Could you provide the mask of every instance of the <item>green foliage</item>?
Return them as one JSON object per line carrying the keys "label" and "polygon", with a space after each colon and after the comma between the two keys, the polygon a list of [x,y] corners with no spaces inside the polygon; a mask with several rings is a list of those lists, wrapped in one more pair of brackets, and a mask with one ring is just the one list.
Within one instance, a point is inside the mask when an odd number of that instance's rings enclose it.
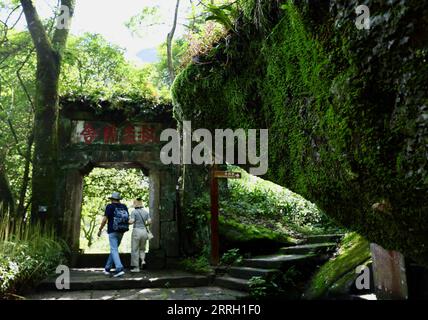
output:
{"label": "green foliage", "polygon": [[[256,243],[275,244],[286,244],[293,243],[295,238],[305,234],[313,234],[325,232],[337,232],[337,227],[313,204],[287,189],[268,181],[251,175],[241,168],[234,166],[228,166],[228,171],[240,171],[242,179],[228,180],[227,185],[220,185],[219,209],[220,213],[219,220],[219,232],[226,250],[236,248],[233,246],[244,246],[241,248],[247,250]],[[187,222],[185,226],[186,233],[192,234],[193,243],[198,247],[202,247],[209,237],[208,229],[210,213],[210,200],[208,192],[203,192],[200,196],[192,200],[191,204],[185,208],[184,212]]]}
{"label": "green foliage", "polygon": [[[33,121],[33,115],[32,106],[27,97],[25,90],[31,95],[34,93],[35,86],[34,81],[34,75],[36,60],[34,55],[31,51],[32,47],[31,39],[28,33],[5,29],[6,34],[2,36],[0,41],[6,41],[6,44],[0,43],[0,66],[1,70],[0,77],[0,150],[1,174],[5,176],[9,182],[9,187],[15,202],[19,197],[23,181],[25,160],[25,154],[28,148],[28,137],[32,131]],[[28,189],[26,199],[24,199],[25,205],[32,193]],[[0,196],[0,203],[2,198],[7,192],[3,192]],[[4,187],[2,184],[2,191]]]}
{"label": "green foliage", "polygon": [[65,262],[65,254],[68,250],[65,243],[56,239],[52,231],[45,230],[38,225],[32,225],[24,223],[13,223],[8,216],[0,221],[0,298],[7,299],[13,299],[20,298],[19,295],[32,288],[49,274],[60,264]]}
{"label": "green foliage", "polygon": [[[158,53],[159,61],[153,65],[154,71],[150,79],[157,88],[165,89],[168,93],[168,97],[170,97],[169,84],[168,64],[167,57],[167,45],[165,41],[158,48]],[[182,65],[183,57],[187,55],[187,51],[189,50],[189,43],[187,40],[180,38],[173,40],[172,49],[173,63],[173,67],[176,74],[182,70]]]}
{"label": "green foliage", "polygon": [[236,31],[234,25],[234,21],[237,17],[237,11],[235,7],[231,4],[227,4],[218,6],[211,4],[207,4],[207,10],[209,14],[206,18],[206,21],[215,21],[219,23],[224,26],[227,31]]}
{"label": "green foliage", "polygon": [[250,298],[261,300],[262,299],[273,299],[271,298],[290,299],[294,300],[300,298],[300,282],[303,275],[293,266],[289,268],[284,272],[278,273],[273,275],[265,277],[252,277],[249,281],[250,292],[249,293]]}
{"label": "green foliage", "polygon": [[186,223],[184,225],[184,230],[185,234],[189,236],[191,242],[193,247],[196,248],[196,251],[201,251],[207,244],[209,237],[209,226],[210,204],[209,196],[207,193],[203,193],[201,196],[193,200],[188,207],[184,208],[183,212]]}
{"label": "green foliage", "polygon": [[64,54],[61,84],[61,94],[64,96],[81,96],[90,97],[94,100],[107,100],[111,99],[115,96],[132,96],[143,97],[147,99],[164,99],[157,90],[150,82],[150,78],[154,71],[152,66],[145,66],[138,68],[125,60],[124,54],[124,50],[117,46],[107,42],[101,35],[87,33],[80,37],[70,37],[67,48]]}
{"label": "green foliage", "polygon": [[[61,101],[71,104],[79,103],[83,100],[99,109],[103,109],[103,104],[108,100],[111,108],[122,108],[126,105],[133,107],[137,106],[139,111],[148,115],[156,112],[157,105],[168,102],[169,93],[164,90],[158,90],[151,82],[158,72],[154,66],[146,66],[137,68],[125,60],[123,49],[109,43],[100,35],[87,33],[79,37],[70,36],[68,46],[64,53],[60,85],[60,92],[63,97]],[[28,32],[18,32],[11,29],[0,39],[7,41],[6,45],[0,44],[0,67],[2,71],[0,75],[0,161],[3,163],[1,173],[9,182],[9,187],[15,202],[20,196],[24,182],[24,171],[28,146],[28,139],[32,131],[34,114],[34,108],[36,59],[31,38]],[[22,206],[27,207],[32,194],[30,187],[23,191],[25,196]],[[32,167],[30,163],[30,179]]]}
{"label": "green foliage", "polygon": [[196,273],[200,273],[204,274],[211,273],[213,270],[210,264],[209,258],[210,256],[209,246],[205,246],[202,251],[201,254],[193,257],[188,257],[181,260],[179,264],[181,268],[182,268],[187,271]]}
{"label": "green foliage", "polygon": [[185,270],[190,272],[199,273],[210,273],[212,270],[210,266],[209,260],[204,256],[198,256],[200,257],[192,258],[187,258],[181,261],[180,266]]}
{"label": "green foliage", "polygon": [[181,71],[193,61],[198,61],[199,57],[203,57],[205,55],[210,53],[217,42],[221,39],[227,34],[226,29],[219,24],[211,21],[203,25],[198,32],[189,32],[185,37],[186,50],[180,55],[179,59],[181,66],[177,70]]}
{"label": "green foliage", "polygon": [[125,26],[135,35],[142,37],[147,33],[147,29],[151,26],[161,24],[161,18],[158,6],[151,7],[147,6],[142,9],[137,15],[131,17],[130,20],[125,23]]}
{"label": "green foliage", "polygon": [[223,254],[220,260],[220,263],[226,265],[238,265],[242,262],[243,256],[240,254],[239,249],[235,248],[229,250]]}
{"label": "green foliage", "polygon": [[266,299],[277,297],[282,293],[282,289],[275,280],[258,276],[254,276],[248,280],[248,284],[250,289],[249,292],[249,298],[257,300],[261,300]]}
{"label": "green foliage", "polygon": [[268,294],[269,287],[267,281],[263,278],[259,276],[253,276],[253,277],[249,279],[248,284],[250,289],[249,293],[250,297],[257,300],[258,299],[266,298]]}
{"label": "green foliage", "polygon": [[329,227],[335,228],[332,223],[323,212],[318,209],[316,205],[306,200],[301,196],[292,192],[289,190],[271,182],[249,174],[246,171],[235,166],[228,166],[228,170],[241,172],[241,179],[232,180],[228,180],[228,191],[226,195],[220,203],[220,207],[227,217],[238,217],[244,212],[249,221],[262,221],[265,219],[276,222],[284,226],[289,226],[296,231],[300,231],[304,233],[319,233],[329,231]]}
{"label": "green foliage", "polygon": [[[105,251],[107,243],[102,243],[95,239],[96,232],[104,213],[105,207],[109,202],[108,197],[115,191],[120,192],[122,197],[128,206],[132,206],[132,200],[141,197],[145,206],[148,207],[149,191],[148,179],[138,169],[110,169],[94,168],[90,174],[84,178],[83,195],[83,201],[81,219],[81,249],[88,249],[94,251]],[[89,248],[94,244],[95,248]],[[124,243],[127,241],[124,238]]]}
{"label": "green foliage", "polygon": [[228,241],[236,244],[237,243],[255,242],[259,240],[283,244],[290,244],[295,240],[285,231],[277,231],[272,228],[265,227],[256,222],[251,224],[245,221],[245,216],[240,219],[220,216],[219,221],[220,235]]}
{"label": "green foliage", "polygon": [[341,242],[338,253],[331,259],[321,267],[313,277],[305,294],[305,299],[316,299],[325,298],[335,290],[336,291],[344,290],[349,281],[343,281],[343,279],[348,279],[352,282],[356,277],[355,269],[361,265],[367,264],[371,257],[368,241],[356,233],[348,233]]}

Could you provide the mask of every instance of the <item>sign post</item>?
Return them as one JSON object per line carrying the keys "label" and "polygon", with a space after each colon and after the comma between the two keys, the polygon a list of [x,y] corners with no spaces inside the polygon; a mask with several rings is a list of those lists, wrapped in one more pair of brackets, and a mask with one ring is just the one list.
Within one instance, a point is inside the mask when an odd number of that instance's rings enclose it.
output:
{"label": "sign post", "polygon": [[218,178],[235,179],[241,178],[241,173],[237,172],[217,171],[217,166],[214,164],[211,170],[211,261],[212,265],[218,265],[220,260],[219,253],[219,224],[218,220],[219,212],[219,197],[218,182]]}

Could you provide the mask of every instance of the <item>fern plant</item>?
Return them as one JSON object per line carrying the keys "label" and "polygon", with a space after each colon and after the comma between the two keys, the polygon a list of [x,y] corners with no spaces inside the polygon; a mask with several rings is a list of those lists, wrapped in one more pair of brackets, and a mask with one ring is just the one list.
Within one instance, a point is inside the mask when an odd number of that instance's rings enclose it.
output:
{"label": "fern plant", "polygon": [[207,10],[209,14],[205,21],[214,21],[220,24],[228,31],[232,31],[236,33],[235,22],[238,12],[236,8],[231,4],[227,4],[218,6],[211,4],[207,4]]}

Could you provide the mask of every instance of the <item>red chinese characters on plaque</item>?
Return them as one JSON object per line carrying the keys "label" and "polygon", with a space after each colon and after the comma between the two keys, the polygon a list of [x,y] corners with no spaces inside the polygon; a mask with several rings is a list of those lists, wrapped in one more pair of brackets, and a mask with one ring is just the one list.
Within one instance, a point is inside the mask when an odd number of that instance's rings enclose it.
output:
{"label": "red chinese characters on plaque", "polygon": [[97,144],[112,144],[135,145],[154,143],[160,142],[157,134],[156,125],[143,123],[141,124],[127,123],[120,126],[111,123],[84,121],[77,121],[75,128],[75,132],[73,142],[78,143],[83,143],[88,145]]}
{"label": "red chinese characters on plaque", "polygon": [[136,137],[135,130],[135,126],[131,124],[130,124],[126,126],[123,131],[122,142],[124,144],[132,144],[130,145],[136,144]]}
{"label": "red chinese characters on plaque", "polygon": [[154,127],[146,126],[142,125],[144,126],[140,126],[137,136],[137,142],[142,144],[149,143],[153,143],[157,142],[156,137],[156,131]]}
{"label": "red chinese characters on plaque", "polygon": [[105,126],[103,132],[104,144],[114,144],[118,142],[118,131],[116,126],[114,125],[109,124]]}
{"label": "red chinese characters on plaque", "polygon": [[87,144],[92,144],[93,141],[97,138],[98,134],[97,132],[91,124],[92,123],[85,122],[83,131],[81,133],[84,139],[84,142]]}

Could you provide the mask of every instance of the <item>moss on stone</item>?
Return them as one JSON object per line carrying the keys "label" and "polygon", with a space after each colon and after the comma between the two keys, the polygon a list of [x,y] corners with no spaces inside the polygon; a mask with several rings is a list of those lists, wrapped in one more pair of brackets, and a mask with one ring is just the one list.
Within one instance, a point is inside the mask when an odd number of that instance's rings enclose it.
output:
{"label": "moss on stone", "polygon": [[339,250],[337,255],[322,266],[318,272],[314,275],[305,294],[305,299],[317,299],[324,298],[328,295],[346,293],[347,287],[350,281],[355,278],[356,273],[355,272],[356,267],[367,263],[371,256],[370,253],[368,241],[356,233],[350,233],[345,236],[340,245]]}
{"label": "moss on stone", "polygon": [[239,222],[230,218],[226,219],[222,217],[219,217],[219,221],[220,235],[230,242],[242,243],[247,242],[264,241],[268,241],[274,243],[284,244],[288,244],[295,243],[295,240],[290,236],[283,233],[273,231],[267,228],[259,226],[253,225],[246,225]]}
{"label": "moss on stone", "polygon": [[[269,128],[269,169],[267,178],[296,192],[313,202],[338,222],[386,248],[400,251],[424,264],[428,264],[428,205],[427,201],[428,175],[426,152],[428,129],[426,118],[428,101],[426,86],[428,82],[428,38],[425,33],[428,22],[428,3],[413,0],[396,4],[368,1],[375,22],[369,31],[355,29],[354,18],[358,0],[336,1],[326,8],[317,2],[286,2],[280,14],[273,15],[266,1],[243,1],[246,19],[241,23],[239,32],[220,42],[206,58],[206,64],[188,66],[177,78],[173,87],[174,108],[178,120],[192,120],[193,127],[216,128]],[[256,5],[261,7],[269,21],[260,29],[251,18]]]}

